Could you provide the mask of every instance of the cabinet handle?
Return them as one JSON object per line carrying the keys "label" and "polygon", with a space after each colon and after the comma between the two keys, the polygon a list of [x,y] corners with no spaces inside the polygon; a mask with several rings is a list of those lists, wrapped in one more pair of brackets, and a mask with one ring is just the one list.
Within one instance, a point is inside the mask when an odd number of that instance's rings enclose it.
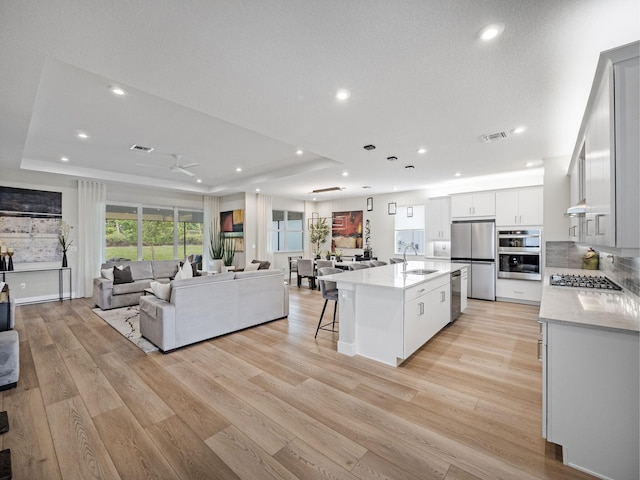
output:
{"label": "cabinet handle", "polygon": [[425,291],[427,289],[424,288],[419,290],[418,289],[418,293],[421,293]]}
{"label": "cabinet handle", "polygon": [[424,304],[423,302],[419,302],[419,315],[423,315],[424,313]]}
{"label": "cabinet handle", "polygon": [[515,224],[519,223],[517,221],[517,216],[514,216],[514,224]]}
{"label": "cabinet handle", "polygon": [[444,291],[441,291],[441,302],[444,302],[446,299],[446,295]]}
{"label": "cabinet handle", "polygon": [[538,353],[538,360],[541,361],[542,361],[543,357],[542,353],[543,351],[543,344],[542,339],[538,339],[537,349]]}
{"label": "cabinet handle", "polygon": [[604,214],[596,214],[595,217],[595,235],[603,235],[607,234],[605,233],[600,232],[600,217],[604,217],[606,215]]}
{"label": "cabinet handle", "polygon": [[569,236],[576,236],[576,230],[577,226],[573,226],[569,228]]}
{"label": "cabinet handle", "polygon": [[586,234],[587,236],[591,236],[591,234],[589,232],[589,223],[594,221],[592,220],[594,219],[587,219],[586,222]]}
{"label": "cabinet handle", "polygon": [[519,219],[519,223],[522,224],[522,217],[520,214]]}

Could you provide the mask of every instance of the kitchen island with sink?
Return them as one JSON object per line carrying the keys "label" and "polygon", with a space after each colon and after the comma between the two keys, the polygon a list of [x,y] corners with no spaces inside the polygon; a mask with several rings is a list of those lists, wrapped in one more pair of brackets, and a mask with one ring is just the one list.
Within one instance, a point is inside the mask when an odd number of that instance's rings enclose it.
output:
{"label": "kitchen island with sink", "polygon": [[[400,263],[331,275],[322,278],[336,282],[339,290],[339,311],[340,319],[338,352],[352,356],[357,354],[393,366],[398,366],[450,322],[451,302],[450,276],[452,272],[460,270],[466,273],[467,264],[430,261],[410,261],[406,264]],[[463,280],[460,297],[462,311],[466,306],[466,280]]]}

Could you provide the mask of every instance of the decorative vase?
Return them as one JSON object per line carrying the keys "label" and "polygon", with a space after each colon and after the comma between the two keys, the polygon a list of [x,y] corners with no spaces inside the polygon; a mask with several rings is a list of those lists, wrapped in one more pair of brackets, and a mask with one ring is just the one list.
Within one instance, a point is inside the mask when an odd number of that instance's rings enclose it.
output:
{"label": "decorative vase", "polygon": [[66,251],[64,252],[63,253],[62,264],[62,268],[64,268],[68,267],[68,264]]}
{"label": "decorative vase", "polygon": [[222,269],[222,265],[223,263],[221,259],[214,259],[209,261],[209,271],[217,273],[221,273]]}

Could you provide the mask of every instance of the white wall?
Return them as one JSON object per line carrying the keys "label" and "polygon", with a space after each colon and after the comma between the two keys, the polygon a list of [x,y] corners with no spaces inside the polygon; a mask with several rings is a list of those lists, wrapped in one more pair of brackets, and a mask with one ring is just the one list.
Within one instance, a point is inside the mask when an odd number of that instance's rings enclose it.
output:
{"label": "white wall", "polygon": [[570,218],[563,216],[570,204],[570,180],[567,174],[571,157],[569,156],[563,156],[544,159],[544,241],[569,241],[569,234]]}

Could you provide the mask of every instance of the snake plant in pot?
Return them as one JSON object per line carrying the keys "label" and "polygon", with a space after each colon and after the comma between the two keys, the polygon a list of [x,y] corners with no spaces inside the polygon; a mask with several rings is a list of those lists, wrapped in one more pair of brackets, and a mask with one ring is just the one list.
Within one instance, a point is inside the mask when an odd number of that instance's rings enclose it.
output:
{"label": "snake plant in pot", "polygon": [[233,265],[234,258],[236,250],[235,238],[228,237],[224,239],[224,245],[223,262],[225,267],[229,267],[229,266]]}
{"label": "snake plant in pot", "polygon": [[217,219],[212,222],[210,230],[209,252],[211,261],[210,264],[210,270],[218,273],[221,272],[222,260],[224,256],[225,250],[224,235],[222,231],[220,231],[219,225]]}

